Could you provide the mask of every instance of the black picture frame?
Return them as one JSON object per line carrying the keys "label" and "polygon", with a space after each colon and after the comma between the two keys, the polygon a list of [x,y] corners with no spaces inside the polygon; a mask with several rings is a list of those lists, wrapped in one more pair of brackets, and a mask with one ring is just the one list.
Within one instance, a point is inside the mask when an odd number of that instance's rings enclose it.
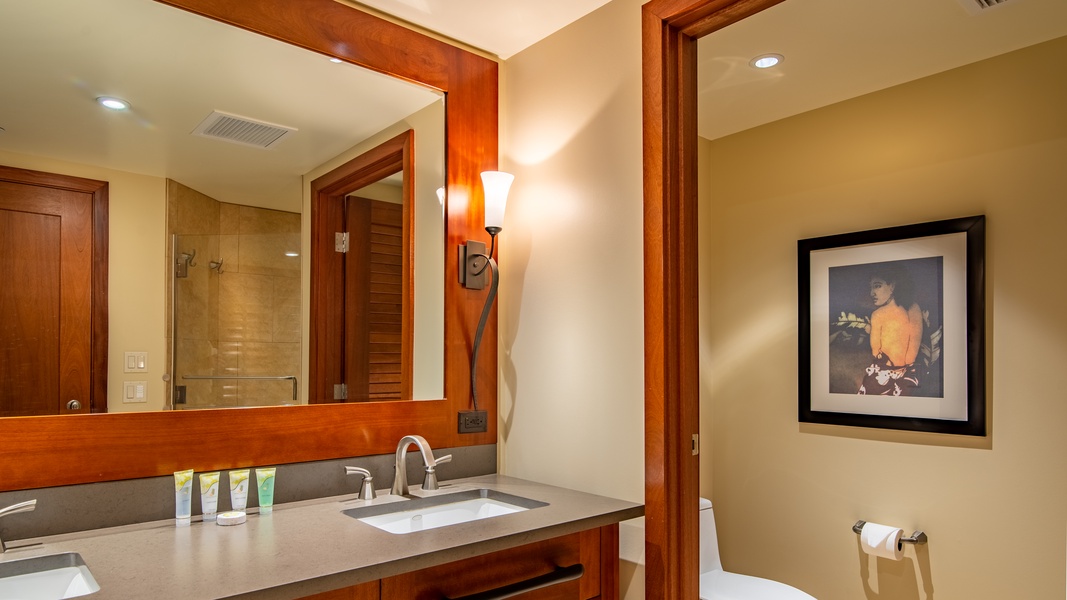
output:
{"label": "black picture frame", "polygon": [[798,345],[799,422],[977,436],[986,436],[985,339],[985,219],[984,215],[798,240],[799,341]]}

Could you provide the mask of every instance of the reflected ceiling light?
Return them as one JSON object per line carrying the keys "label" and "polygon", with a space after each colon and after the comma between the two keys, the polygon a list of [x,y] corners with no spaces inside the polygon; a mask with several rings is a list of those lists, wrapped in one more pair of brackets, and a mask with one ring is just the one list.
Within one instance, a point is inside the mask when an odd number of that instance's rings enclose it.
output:
{"label": "reflected ceiling light", "polygon": [[104,96],[96,98],[96,101],[103,106],[112,110],[127,110],[130,106],[129,102],[115,97]]}
{"label": "reflected ceiling light", "polygon": [[779,65],[784,59],[784,55],[771,53],[769,54],[765,54],[755,57],[749,64],[755,68],[764,69],[770,68]]}

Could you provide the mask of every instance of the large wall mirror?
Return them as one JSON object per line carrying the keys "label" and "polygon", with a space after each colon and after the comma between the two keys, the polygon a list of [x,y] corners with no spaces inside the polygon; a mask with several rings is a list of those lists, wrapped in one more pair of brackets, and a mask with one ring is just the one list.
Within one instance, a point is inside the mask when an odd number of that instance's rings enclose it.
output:
{"label": "large wall mirror", "polygon": [[[401,393],[361,396],[394,399],[437,399],[443,397],[443,210],[436,191],[444,185],[444,105],[441,91],[391,77],[162,4],[140,0],[107,0],[91,3],[63,0],[57,3],[27,3],[9,11],[0,27],[0,46],[6,56],[19,57],[0,66],[4,82],[0,164],[108,181],[110,240],[106,374],[107,399],[79,397],[76,411],[46,396],[30,369],[7,369],[2,415],[59,414],[291,404],[333,400],[308,394],[308,234],[308,188],[314,177],[407,129],[417,141],[410,171],[385,180],[370,194],[386,205],[403,206],[402,183],[411,182],[411,264],[381,266],[388,269],[406,268],[419,285],[411,285],[415,350],[406,361],[420,384]],[[109,111],[95,100],[118,95],[132,104],[127,110]],[[375,309],[404,303],[400,292],[375,295]],[[12,395],[36,400],[8,410]],[[14,354],[30,362],[47,363],[28,351]],[[5,347],[23,343],[17,336],[3,339]],[[376,353],[375,361],[388,360],[399,353]],[[394,250],[390,239],[373,247]],[[27,380],[16,386],[18,372],[27,372]],[[385,367],[396,372],[398,360]]]}
{"label": "large wall mirror", "polygon": [[[450,283],[458,276],[446,250],[469,237],[479,238],[482,194],[477,174],[497,167],[497,63],[333,0],[312,0],[295,5],[284,0],[265,0],[252,5],[234,0],[117,0],[105,10],[98,3],[76,25],[58,26],[67,11],[51,6],[35,17],[70,39],[92,38],[90,23],[120,21],[137,14],[163,10],[169,32],[194,22],[240,36],[245,41],[210,44],[201,35],[172,37],[133,25],[121,39],[164,39],[173,55],[208,54],[213,92],[232,82],[259,100],[242,116],[321,135],[307,147],[294,133],[277,147],[292,143],[304,161],[299,167],[272,166],[258,179],[266,188],[244,194],[226,183],[229,168],[205,155],[186,170],[169,170],[165,175],[114,179],[75,169],[71,175],[109,181],[111,206],[111,331],[108,360],[110,398],[110,413],[0,418],[0,436],[8,441],[0,451],[0,490],[160,475],[181,468],[210,469],[259,464],[282,463],[389,452],[404,433],[419,433],[441,447],[495,442],[496,364],[490,359],[479,365],[479,397],[491,398],[489,432],[459,435],[455,413],[469,406],[470,336],[484,298]],[[156,296],[170,296],[161,269],[170,264],[202,269],[208,276],[206,293],[245,266],[274,273],[295,258],[301,263],[302,290],[308,290],[310,182],[405,131],[414,131],[416,148],[437,148],[438,163],[416,151],[414,180],[423,182],[430,208],[416,211],[441,223],[427,247],[438,272],[416,270],[415,283],[442,298],[426,331],[437,329],[438,340],[422,344],[416,307],[415,367],[424,346],[440,382],[438,388],[402,401],[257,407],[238,410],[208,410],[123,412],[126,379],[150,380],[167,372],[166,303],[157,303],[138,286],[157,287]],[[268,218],[300,214],[300,257],[264,258],[225,253],[222,239],[217,251],[209,239],[195,255],[164,229],[210,201],[219,202],[219,220],[243,222],[248,211],[264,211]],[[313,88],[305,78],[323,72],[336,96],[326,99],[345,116],[306,115],[306,124],[284,123],[279,102],[295,88]],[[300,375],[307,374],[307,300],[288,298],[289,321],[283,326],[257,308],[239,316],[254,328],[267,322],[299,345]],[[0,164],[13,161],[16,168],[53,172],[65,164],[80,164],[74,155],[45,156],[44,150],[0,145]],[[164,120],[162,114],[139,108],[133,97],[134,108],[126,113],[106,115],[105,119],[125,119],[150,132]],[[91,101],[110,92],[69,72],[63,84],[81,91],[88,113],[99,109]],[[40,53],[64,55],[64,42],[47,45],[32,37],[8,53],[12,57]],[[114,334],[128,318],[134,329],[152,330],[153,342],[125,344]],[[406,88],[386,101],[379,120],[365,121],[368,114],[382,108],[365,91],[377,86]],[[127,372],[126,352],[148,351],[151,372]],[[126,275],[127,264],[155,273],[148,282],[134,274],[128,288],[118,289],[114,281]],[[221,295],[215,310],[222,311],[222,299],[245,300],[255,290],[245,284]],[[129,160],[156,161],[159,153],[180,155],[180,147],[164,147]],[[117,146],[117,136],[97,125],[107,155]],[[302,55],[303,65],[287,75],[282,68],[292,51]],[[485,356],[495,357],[495,314],[486,337]],[[294,341],[292,306],[301,305],[301,340]],[[153,228],[126,222],[143,216],[148,205]],[[138,56],[162,71],[168,52],[160,57]],[[108,72],[108,82],[119,82],[125,69],[117,66]],[[103,174],[139,171],[134,167],[108,166]],[[163,94],[176,93],[161,82],[147,91]],[[137,201],[146,195],[165,198],[163,205]],[[267,60],[264,68],[242,67],[254,58]],[[268,200],[283,188],[297,195]],[[16,119],[0,124],[11,132],[18,130]],[[307,402],[306,384],[302,383],[298,403]],[[184,206],[171,201],[184,195],[193,199]],[[435,231],[416,218],[415,230]],[[115,235],[128,230],[134,234],[128,242]],[[265,226],[253,214],[250,229]],[[213,100],[210,110],[230,112]],[[268,286],[273,290],[291,283],[274,281]],[[360,77],[358,84],[340,82],[350,76]],[[239,155],[236,145],[223,152]],[[120,268],[115,261],[133,257]],[[204,439],[189,439],[194,430]]]}

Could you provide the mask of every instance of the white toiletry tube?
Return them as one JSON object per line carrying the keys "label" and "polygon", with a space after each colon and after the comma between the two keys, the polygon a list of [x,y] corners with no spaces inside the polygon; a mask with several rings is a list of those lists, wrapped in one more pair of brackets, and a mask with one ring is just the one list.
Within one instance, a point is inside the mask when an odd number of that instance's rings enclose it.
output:
{"label": "white toiletry tube", "polygon": [[176,508],[175,517],[177,526],[186,526],[190,524],[191,518],[191,504],[193,476],[193,470],[186,470],[182,471],[174,472],[175,490]]}
{"label": "white toiletry tube", "polygon": [[201,490],[201,505],[203,517],[203,521],[214,521],[216,517],[218,500],[220,472],[212,472],[199,474]]}
{"label": "white toiletry tube", "polygon": [[241,469],[229,471],[229,480],[231,503],[231,507],[233,511],[246,511],[250,471],[249,469]]}

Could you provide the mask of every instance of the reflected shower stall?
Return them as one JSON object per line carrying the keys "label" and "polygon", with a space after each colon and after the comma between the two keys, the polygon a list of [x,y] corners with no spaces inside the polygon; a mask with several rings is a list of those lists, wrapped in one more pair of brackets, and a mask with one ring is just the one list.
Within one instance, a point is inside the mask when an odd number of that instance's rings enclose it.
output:
{"label": "reflected shower stall", "polygon": [[170,409],[183,409],[298,404],[298,377],[301,361],[300,280],[300,214],[220,203],[171,180],[167,194],[177,210],[172,211],[170,261],[172,266],[170,310]]}

